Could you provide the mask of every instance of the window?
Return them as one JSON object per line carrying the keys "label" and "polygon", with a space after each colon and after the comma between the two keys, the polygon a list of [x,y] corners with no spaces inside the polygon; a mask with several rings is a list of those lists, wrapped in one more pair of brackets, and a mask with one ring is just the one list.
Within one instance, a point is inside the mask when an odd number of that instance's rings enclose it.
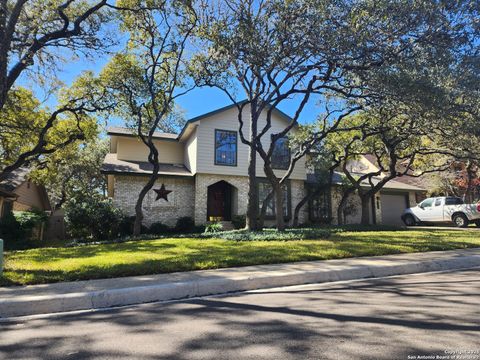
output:
{"label": "window", "polygon": [[425,200],[420,204],[421,209],[422,208],[432,207],[434,200],[433,198],[429,198]]}
{"label": "window", "polygon": [[441,205],[442,201],[442,198],[436,198],[435,201],[435,205],[436,207]]}
{"label": "window", "polygon": [[455,197],[447,197],[445,201],[445,205],[460,205],[464,204],[463,200],[459,198]]}
{"label": "window", "polygon": [[[267,197],[271,190],[272,189],[271,184],[264,180],[259,180],[257,187],[258,191],[259,207],[260,212],[264,201]],[[290,188],[289,184],[283,184],[283,193],[284,197],[283,206],[283,211],[284,217],[288,218],[290,215]],[[266,208],[266,212],[265,214],[267,218],[271,218],[276,216],[275,199],[273,196],[267,203]]]}
{"label": "window", "polygon": [[272,168],[277,169],[287,170],[290,164],[290,150],[288,142],[288,138],[279,138],[275,143],[274,149],[273,151],[271,160]]}
{"label": "window", "polygon": [[233,166],[237,166],[237,134],[235,131],[219,130],[215,130],[215,165]]}
{"label": "window", "polygon": [[[310,221],[317,223],[328,223],[330,219],[331,215],[330,202],[330,193],[328,189],[324,189],[324,190],[312,197],[309,201],[309,213]],[[308,191],[315,191],[313,188]]]}

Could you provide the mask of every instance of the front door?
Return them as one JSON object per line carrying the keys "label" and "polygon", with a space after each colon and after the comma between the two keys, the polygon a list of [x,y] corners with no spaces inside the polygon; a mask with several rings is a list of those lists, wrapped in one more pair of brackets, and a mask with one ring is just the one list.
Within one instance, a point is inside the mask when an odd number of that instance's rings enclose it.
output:
{"label": "front door", "polygon": [[207,200],[207,221],[231,221],[231,189],[229,184],[225,182],[221,181],[208,187]]}

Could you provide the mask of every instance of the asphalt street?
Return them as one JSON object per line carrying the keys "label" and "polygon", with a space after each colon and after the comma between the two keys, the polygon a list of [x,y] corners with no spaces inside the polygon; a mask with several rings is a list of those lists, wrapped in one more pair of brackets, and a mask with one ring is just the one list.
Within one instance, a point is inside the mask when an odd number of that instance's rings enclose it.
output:
{"label": "asphalt street", "polygon": [[0,323],[0,358],[5,359],[276,359],[461,359],[480,360],[480,269],[447,273],[423,274],[357,281],[290,287],[165,303],[149,304],[102,311],[52,316],[34,319],[25,319]]}

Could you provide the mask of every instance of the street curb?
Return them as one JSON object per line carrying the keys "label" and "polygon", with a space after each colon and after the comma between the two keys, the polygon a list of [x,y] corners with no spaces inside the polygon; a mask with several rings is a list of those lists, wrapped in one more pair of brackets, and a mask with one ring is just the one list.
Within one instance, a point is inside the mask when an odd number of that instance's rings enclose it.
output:
{"label": "street curb", "polygon": [[[436,258],[411,261],[402,260],[390,265],[385,265],[383,260],[388,257],[351,259],[352,265],[336,265],[335,260],[303,263],[295,263],[278,265],[279,268],[285,267],[285,271],[270,271],[246,273],[242,275],[229,275],[218,270],[219,275],[191,280],[175,281],[152,285],[59,294],[41,295],[22,295],[9,299],[0,299],[0,318],[106,308],[111,307],[180,299],[242,291],[297,285],[361,279],[440,271],[467,269],[480,266],[480,253],[477,249],[472,255],[465,251],[461,253],[457,252],[451,252],[451,256],[447,256],[443,253]],[[313,270],[303,270],[294,264],[302,264],[315,265]],[[360,259],[367,259],[373,264],[366,264]],[[380,265],[374,265],[377,258]],[[360,263],[355,265],[355,260]]]}

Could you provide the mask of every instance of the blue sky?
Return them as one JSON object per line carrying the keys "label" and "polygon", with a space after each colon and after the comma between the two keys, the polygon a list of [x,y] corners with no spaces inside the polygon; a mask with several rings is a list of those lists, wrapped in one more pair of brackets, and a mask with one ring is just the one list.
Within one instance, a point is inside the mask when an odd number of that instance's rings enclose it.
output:
{"label": "blue sky", "polygon": [[[204,87],[195,89],[178,99],[178,104],[185,112],[186,120],[197,116],[231,104],[231,101],[220,89]],[[108,57],[99,57],[94,61],[87,61],[83,59],[65,64],[64,69],[58,74],[61,81],[68,86],[84,71],[90,70],[96,73],[100,72],[103,67],[108,61]],[[300,118],[301,123],[313,122],[320,111],[316,103],[315,99],[311,99],[305,108]],[[278,108],[289,115],[293,115],[299,102],[291,99],[283,103]],[[32,89],[40,99],[45,98],[42,89],[33,84],[28,80],[22,80],[19,85],[28,87]],[[123,122],[121,119],[113,118],[107,119],[107,125],[112,125],[121,126]],[[53,108],[55,105],[55,98],[51,97],[46,104]],[[238,95],[239,100],[245,99],[240,91]]]}

